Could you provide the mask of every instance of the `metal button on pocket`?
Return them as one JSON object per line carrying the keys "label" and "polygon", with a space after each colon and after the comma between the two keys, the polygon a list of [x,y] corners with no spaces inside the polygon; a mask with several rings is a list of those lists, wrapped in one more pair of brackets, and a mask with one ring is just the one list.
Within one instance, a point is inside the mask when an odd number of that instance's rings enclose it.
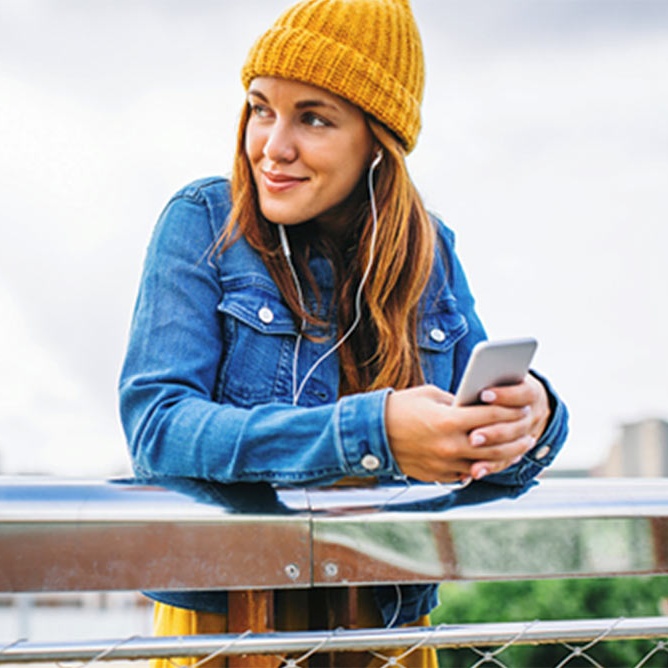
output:
{"label": "metal button on pocket", "polygon": [[374,471],[380,467],[380,460],[376,456],[371,454],[367,454],[362,458],[361,463],[364,468],[369,471]]}
{"label": "metal button on pocket", "polygon": [[259,319],[265,324],[270,324],[274,319],[274,315],[271,309],[265,306],[259,309],[258,315]]}
{"label": "metal button on pocket", "polygon": [[434,328],[429,333],[430,337],[434,342],[438,343],[442,343],[445,341],[446,335],[442,329],[438,328]]}

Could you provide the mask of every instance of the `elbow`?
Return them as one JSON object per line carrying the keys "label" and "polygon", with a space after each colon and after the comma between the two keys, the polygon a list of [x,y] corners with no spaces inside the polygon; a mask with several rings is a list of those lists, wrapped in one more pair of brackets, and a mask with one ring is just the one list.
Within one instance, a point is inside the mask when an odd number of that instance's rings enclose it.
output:
{"label": "elbow", "polygon": [[156,415],[158,407],[154,396],[149,396],[148,392],[137,387],[131,382],[121,384],[119,391],[119,414],[133,468],[136,475],[143,477],[156,475],[156,461],[155,452],[157,439],[156,434]]}

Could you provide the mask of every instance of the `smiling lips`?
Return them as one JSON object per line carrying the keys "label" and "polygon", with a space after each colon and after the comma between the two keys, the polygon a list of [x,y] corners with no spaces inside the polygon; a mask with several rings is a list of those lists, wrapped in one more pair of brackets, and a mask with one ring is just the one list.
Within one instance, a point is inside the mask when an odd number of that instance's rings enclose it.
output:
{"label": "smiling lips", "polygon": [[262,171],[263,182],[266,189],[271,193],[279,193],[284,192],[308,180],[308,177],[300,177],[279,173],[266,171]]}

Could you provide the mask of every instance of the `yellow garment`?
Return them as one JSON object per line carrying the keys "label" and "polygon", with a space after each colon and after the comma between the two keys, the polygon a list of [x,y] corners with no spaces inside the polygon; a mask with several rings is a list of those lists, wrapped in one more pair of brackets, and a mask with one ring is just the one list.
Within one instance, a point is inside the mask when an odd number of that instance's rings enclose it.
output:
{"label": "yellow garment", "polygon": [[[207,613],[179,608],[156,602],[154,610],[154,632],[156,636],[182,636],[204,634],[227,634],[227,616],[223,614]],[[295,631],[308,629],[307,608],[304,604],[303,592],[277,591],[276,612],[276,631]],[[378,658],[367,652],[360,653],[332,654],[332,661],[336,661],[337,656],[343,663],[333,663],[332,667],[339,666],[347,668],[376,668],[386,664],[386,660]],[[398,661],[398,665],[407,668],[438,668],[436,652],[433,648],[419,648]],[[204,663],[199,663],[202,659],[192,658],[155,659],[151,661],[151,668],[174,668],[178,665],[191,666],[198,664],[207,668],[224,668],[227,664],[225,657],[217,657]],[[371,600],[368,596],[360,598],[357,627],[370,628],[380,626],[375,606],[369,606]],[[377,653],[385,657],[401,657],[407,650],[386,650]],[[414,626],[424,626],[430,624],[426,615],[415,622]],[[308,665],[307,661],[297,664],[302,668]],[[296,605],[291,606],[291,598]]]}
{"label": "yellow garment", "polygon": [[246,89],[254,77],[271,76],[299,81],[326,89],[350,101],[391,129],[402,141],[407,151],[411,151],[416,143],[421,124],[420,111],[424,85],[424,63],[421,39],[408,0],[305,0],[292,6],[257,41],[251,50],[242,71],[242,81]]}

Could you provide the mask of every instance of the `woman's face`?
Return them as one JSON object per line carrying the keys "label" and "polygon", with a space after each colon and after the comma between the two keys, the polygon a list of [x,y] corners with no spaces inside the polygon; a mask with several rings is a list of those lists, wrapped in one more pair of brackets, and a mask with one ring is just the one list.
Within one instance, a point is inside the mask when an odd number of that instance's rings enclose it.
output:
{"label": "woman's face", "polygon": [[323,232],[336,237],[344,233],[348,220],[346,212],[356,204],[351,196],[371,160],[373,137],[362,111],[344,99],[320,88],[295,81],[271,77],[261,77],[253,80],[248,91],[250,114],[245,137],[245,147],[257,189],[261,211],[265,218],[276,224],[292,225],[312,220],[321,227]]}

